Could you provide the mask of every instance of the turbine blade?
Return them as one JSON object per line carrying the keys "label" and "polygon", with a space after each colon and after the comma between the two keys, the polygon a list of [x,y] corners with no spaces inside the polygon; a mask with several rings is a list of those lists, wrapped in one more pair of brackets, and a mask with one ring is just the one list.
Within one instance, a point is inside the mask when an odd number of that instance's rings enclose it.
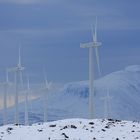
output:
{"label": "turbine blade", "polygon": [[96,20],[94,25],[94,30],[92,25],[91,27],[92,31],[93,42],[97,42],[97,16],[96,19]]}
{"label": "turbine blade", "polygon": [[46,71],[44,69],[44,75],[45,85],[47,89],[49,84],[50,83],[48,83]]}
{"label": "turbine blade", "polygon": [[30,83],[29,76],[27,76],[27,89],[30,90]]}
{"label": "turbine blade", "polygon": [[107,89],[107,98],[111,97],[110,96],[109,93],[109,89]]}
{"label": "turbine blade", "polygon": [[9,83],[9,75],[7,74],[9,74],[7,69],[6,71],[6,82]]}
{"label": "turbine blade", "polygon": [[21,54],[20,45],[19,47],[19,51],[18,62],[18,66],[21,66]]}
{"label": "turbine blade", "polygon": [[49,90],[52,85],[52,82],[49,82],[48,88]]}
{"label": "turbine blade", "polygon": [[99,55],[98,48],[96,46],[95,48],[96,60],[98,69],[98,73],[100,77],[101,75],[101,71],[100,64]]}
{"label": "turbine blade", "polygon": [[96,18],[95,24],[94,37],[94,41],[97,42],[97,16]]}
{"label": "turbine blade", "polygon": [[93,43],[94,41],[94,34],[93,25],[91,23],[91,27],[92,35]]}
{"label": "turbine blade", "polygon": [[46,87],[48,87],[48,84],[47,77],[46,75],[45,80]]}
{"label": "turbine blade", "polygon": [[21,86],[22,91],[23,89],[23,74],[21,70],[19,73],[19,75]]}
{"label": "turbine blade", "polygon": [[45,69],[44,71],[44,75],[45,79],[44,77],[45,81],[45,88],[47,88],[49,90],[52,85],[52,82],[49,82],[47,76]]}

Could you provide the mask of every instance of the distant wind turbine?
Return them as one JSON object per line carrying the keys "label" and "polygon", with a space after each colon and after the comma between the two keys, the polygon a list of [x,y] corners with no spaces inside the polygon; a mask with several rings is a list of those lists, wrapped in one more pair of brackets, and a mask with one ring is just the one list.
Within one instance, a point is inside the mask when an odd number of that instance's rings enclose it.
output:
{"label": "distant wind turbine", "polygon": [[19,122],[19,107],[18,109],[19,102],[19,98],[18,100],[19,96],[18,98],[19,94],[19,83],[21,83],[22,88],[23,86],[23,84],[22,73],[25,68],[21,65],[21,57],[20,46],[19,49],[18,63],[16,67],[9,69],[9,72],[14,72],[15,74],[15,87],[16,85],[15,90],[16,90],[15,93],[15,123],[18,124]]}
{"label": "distant wind turbine", "polygon": [[45,87],[42,89],[45,90],[44,97],[44,122],[47,122],[47,95],[52,85],[52,82],[48,82],[47,76],[45,70],[44,73]]}
{"label": "distant wind turbine", "polygon": [[[94,98],[93,100],[94,94],[94,84],[93,86],[94,82],[94,75],[93,60],[93,48],[95,48],[96,55],[96,59],[97,61],[99,74],[101,74],[99,62],[99,58],[98,51],[97,49],[99,49],[97,48],[101,46],[101,42],[98,42],[97,39],[97,26],[96,24],[95,29],[95,30],[94,34],[92,30],[93,36],[93,41],[88,43],[80,44],[80,47],[83,48],[88,48],[89,50],[89,119],[93,119],[95,114],[94,113],[95,108],[93,104],[94,104]],[[97,21],[96,23],[97,24]]]}
{"label": "distant wind turbine", "polygon": [[28,102],[29,98],[30,88],[29,77],[27,77],[27,91],[25,91],[25,125],[29,125],[29,121],[28,108]]}
{"label": "distant wind turbine", "polygon": [[106,96],[101,98],[104,102],[104,115],[105,119],[107,119],[111,116],[109,116],[110,112],[109,114],[110,110],[109,111],[110,107],[110,101],[112,98],[109,94],[109,90],[107,90],[107,92]]}
{"label": "distant wind turbine", "polygon": [[0,84],[0,86],[3,86],[4,88],[4,94],[3,98],[4,96],[3,105],[3,124],[6,125],[7,123],[7,100],[8,88],[11,84],[9,81],[8,72],[6,69],[6,82]]}

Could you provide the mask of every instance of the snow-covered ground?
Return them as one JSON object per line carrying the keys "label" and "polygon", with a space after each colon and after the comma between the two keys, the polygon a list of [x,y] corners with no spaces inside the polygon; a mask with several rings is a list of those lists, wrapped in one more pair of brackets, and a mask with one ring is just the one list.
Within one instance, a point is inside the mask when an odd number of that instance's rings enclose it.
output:
{"label": "snow-covered ground", "polygon": [[138,122],[127,121],[111,120],[112,119],[108,120],[101,119],[97,120],[98,119],[93,120],[79,119],[69,119],[65,120],[62,120],[53,122],[43,123],[34,124],[31,126],[24,126],[8,125],[0,127],[0,139],[3,140],[140,140],[140,123]]}
{"label": "snow-covered ground", "polygon": [[[110,106],[108,110],[109,116],[109,118],[125,120],[140,120],[140,68],[139,64],[134,66],[130,66],[119,71],[115,72],[112,73],[100,78],[100,79],[95,80],[95,98],[94,96],[95,104],[95,118],[104,118],[104,102],[101,98],[106,96],[107,92],[108,89],[110,94],[112,98],[110,101]],[[72,82],[65,85],[61,90],[56,93],[52,94],[49,94],[47,99],[48,115],[48,121],[57,120],[71,118],[88,118],[88,81],[79,81],[77,82]],[[40,98],[29,103],[29,122],[32,123],[43,121],[43,102],[44,98]],[[19,117],[20,123],[24,123],[24,103],[19,105],[20,113]],[[8,117],[9,123],[13,123],[14,121],[14,108],[10,108],[8,111]],[[0,112],[0,125],[2,122],[2,112]]]}

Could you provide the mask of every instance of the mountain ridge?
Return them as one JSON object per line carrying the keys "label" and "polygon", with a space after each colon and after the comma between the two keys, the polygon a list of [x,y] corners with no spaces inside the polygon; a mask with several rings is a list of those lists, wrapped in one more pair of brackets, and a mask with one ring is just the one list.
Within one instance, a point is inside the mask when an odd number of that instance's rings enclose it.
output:
{"label": "mountain ridge", "polygon": [[[94,84],[95,94],[95,98],[94,96],[95,102],[95,118],[103,118],[105,117],[104,112],[104,103],[102,99],[101,101],[101,98],[106,96],[107,95],[107,91],[108,89],[110,95],[112,98],[112,100],[110,100],[110,105],[108,109],[109,118],[125,120],[140,120],[140,107],[139,109],[140,103],[140,66],[138,65],[133,65],[135,66],[130,66],[125,68],[125,69],[115,72],[112,73],[102,77],[102,78],[95,80],[95,86]],[[48,94],[47,102],[48,104],[48,119],[49,121],[53,120],[57,120],[69,118],[88,118],[88,81],[80,81],[78,82],[73,82],[66,84],[63,88],[52,95]],[[29,119],[31,123],[33,123],[43,121],[43,98],[40,98],[29,103]],[[20,122],[24,124],[24,103],[23,103],[21,104],[20,105]],[[13,122],[10,120],[14,120],[14,108],[13,108],[9,110],[9,122]],[[2,121],[2,117],[0,117],[1,122]]]}

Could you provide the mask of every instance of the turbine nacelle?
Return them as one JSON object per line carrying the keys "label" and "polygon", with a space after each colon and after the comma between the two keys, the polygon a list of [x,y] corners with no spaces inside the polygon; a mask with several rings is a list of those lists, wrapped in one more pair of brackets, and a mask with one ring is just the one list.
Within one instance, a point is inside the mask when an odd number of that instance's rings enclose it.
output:
{"label": "turbine nacelle", "polygon": [[17,67],[17,70],[21,71],[25,70],[25,67]]}
{"label": "turbine nacelle", "polygon": [[89,48],[93,47],[94,48],[99,47],[103,44],[100,42],[91,42],[87,43],[82,43],[80,44],[80,48]]}
{"label": "turbine nacelle", "polygon": [[46,89],[50,90],[49,89],[51,88],[52,84],[52,82],[50,82],[46,84]]}
{"label": "turbine nacelle", "polygon": [[19,66],[12,68],[8,69],[8,72],[14,72],[21,71],[25,70],[25,67],[20,67]]}

